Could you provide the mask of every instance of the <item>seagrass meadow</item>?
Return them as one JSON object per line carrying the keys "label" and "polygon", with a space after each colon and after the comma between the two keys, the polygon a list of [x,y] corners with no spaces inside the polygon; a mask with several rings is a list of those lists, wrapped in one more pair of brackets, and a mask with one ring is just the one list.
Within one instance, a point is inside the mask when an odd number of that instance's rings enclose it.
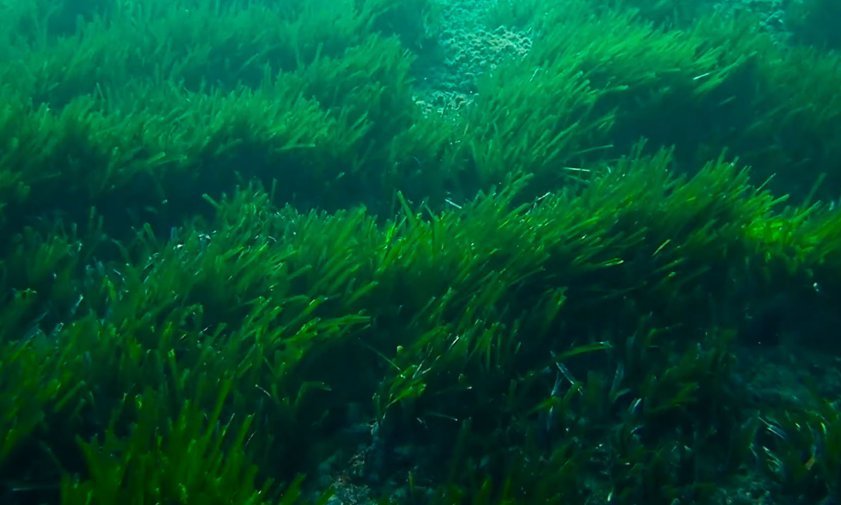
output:
{"label": "seagrass meadow", "polygon": [[0,504],[125,505],[596,505],[831,505],[841,503],[841,44],[836,0],[0,0]]}

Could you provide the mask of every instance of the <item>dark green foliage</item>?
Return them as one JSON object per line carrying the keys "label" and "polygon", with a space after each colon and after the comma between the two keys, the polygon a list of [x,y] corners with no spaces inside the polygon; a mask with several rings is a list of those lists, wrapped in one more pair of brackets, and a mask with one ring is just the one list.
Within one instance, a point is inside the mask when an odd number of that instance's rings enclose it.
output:
{"label": "dark green foliage", "polygon": [[[595,150],[596,158],[603,158],[606,146],[623,153],[642,136],[649,138],[654,146],[675,145],[685,168],[694,167],[728,147],[753,167],[757,184],[776,173],[775,187],[799,197],[807,194],[824,171],[829,176],[819,191],[833,198],[838,192],[837,174],[830,168],[839,165],[834,139],[839,125],[839,109],[832,84],[838,80],[838,56],[780,46],[771,35],[764,33],[750,16],[703,16],[682,30],[671,30],[649,24],[633,14],[612,10],[595,14],[589,2],[569,2],[536,18],[534,44],[526,59],[498,72],[504,80],[480,91],[480,102],[487,97],[504,100],[507,94],[522,94],[524,102],[501,103],[510,114],[503,123],[530,124],[551,119],[553,110],[574,114],[582,109],[544,105],[523,110],[517,103],[536,103],[557,93],[565,103],[579,104],[584,99],[592,111],[588,116],[575,115],[564,123],[563,136]],[[579,167],[581,151],[575,147],[559,151],[560,163]],[[562,130],[544,127],[533,131],[543,134],[541,141],[552,139]],[[543,153],[542,142],[530,141],[525,151]],[[562,74],[576,77],[566,83],[556,82]],[[537,122],[526,114],[538,110],[542,113]],[[809,65],[812,70],[803,72],[802,65]],[[822,83],[810,80],[821,75]],[[502,81],[516,85],[501,87]]]}
{"label": "dark green foliage", "polygon": [[265,502],[259,490],[253,487],[257,468],[248,464],[244,446],[251,422],[250,417],[234,423],[234,418],[224,422],[220,418],[222,406],[232,384],[222,383],[216,407],[206,415],[188,400],[177,415],[168,421],[170,415],[160,411],[162,406],[155,392],[149,391],[134,398],[126,398],[117,409],[135,408],[138,418],[126,440],[122,440],[109,428],[102,444],[80,442],[91,478],[84,482],[73,482],[67,479],[62,483],[61,503],[73,504],[130,502],[140,504],[149,502],[226,504],[230,503],[259,504]]}
{"label": "dark green foliage", "polygon": [[774,414],[763,420],[764,429],[760,439],[762,464],[782,493],[790,498],[803,502],[813,502],[838,500],[841,496],[841,428],[841,418],[836,404],[825,399],[817,399],[808,409],[793,411],[789,410]]}
{"label": "dark green foliage", "polygon": [[[484,75],[465,77],[475,92],[458,110],[430,111],[417,105],[418,89],[441,85],[423,71],[447,66],[434,29],[457,23],[440,16],[471,10],[420,0],[56,2],[3,5],[0,80],[0,416],[0,503],[217,503],[276,504],[344,502],[557,504],[726,503],[745,474],[797,503],[839,499],[841,432],[837,405],[823,398],[767,401],[746,380],[735,356],[770,348],[840,350],[830,331],[841,322],[841,213],[838,209],[841,59],[825,49],[781,45],[747,16],[717,16],[696,4],[573,1],[556,4],[501,1],[475,15],[490,46]],[[506,29],[529,43],[509,52]]]}

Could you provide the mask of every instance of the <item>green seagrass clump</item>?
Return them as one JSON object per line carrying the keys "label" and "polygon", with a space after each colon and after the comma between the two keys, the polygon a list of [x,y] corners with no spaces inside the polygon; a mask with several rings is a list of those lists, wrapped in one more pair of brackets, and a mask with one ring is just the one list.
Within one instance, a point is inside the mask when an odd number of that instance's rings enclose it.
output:
{"label": "green seagrass clump", "polygon": [[[350,502],[473,504],[726,503],[751,479],[787,500],[812,503],[838,498],[838,411],[830,357],[840,350],[829,329],[841,325],[841,212],[838,208],[841,117],[839,56],[819,44],[783,44],[747,16],[696,15],[692,6],[575,0],[556,4],[502,1],[470,19],[488,35],[514,29],[530,42],[468,79],[475,92],[457,110],[433,111],[419,104],[419,91],[436,88],[424,71],[446,66],[435,28],[459,22],[440,17],[455,10],[424,0],[210,1],[96,1],[83,8],[71,2],[43,0],[0,7],[0,82],[0,283],[0,503],[215,503],[276,504]],[[815,389],[772,391],[793,368]],[[777,352],[798,361],[763,366]]]}

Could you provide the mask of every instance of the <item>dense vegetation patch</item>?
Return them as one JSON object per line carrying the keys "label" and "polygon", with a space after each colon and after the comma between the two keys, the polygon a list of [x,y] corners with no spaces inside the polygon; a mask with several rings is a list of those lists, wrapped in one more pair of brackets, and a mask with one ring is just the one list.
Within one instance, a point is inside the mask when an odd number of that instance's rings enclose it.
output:
{"label": "dense vegetation patch", "polygon": [[834,329],[841,323],[841,215],[836,205],[841,189],[841,61],[828,30],[821,40],[805,40],[803,29],[825,19],[820,2],[802,2],[786,11],[791,37],[775,33],[749,9],[722,12],[702,2],[671,10],[665,2],[591,2],[376,0],[289,1],[109,0],[86,2],[40,0],[0,4],[0,166],[0,411],[0,501],[11,504],[576,503],[813,503],[841,499],[841,422]]}

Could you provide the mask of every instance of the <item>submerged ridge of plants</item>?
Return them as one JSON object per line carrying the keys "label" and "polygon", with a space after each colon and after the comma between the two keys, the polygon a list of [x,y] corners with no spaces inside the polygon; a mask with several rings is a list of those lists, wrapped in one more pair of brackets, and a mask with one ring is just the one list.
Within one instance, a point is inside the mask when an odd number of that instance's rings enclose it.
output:
{"label": "submerged ridge of plants", "polygon": [[[808,0],[785,12],[793,33],[784,43],[748,10],[725,15],[701,3],[680,12],[628,2],[489,2],[485,5],[434,0],[226,1],[38,0],[0,3],[0,253],[0,502],[81,504],[517,503],[526,504],[826,503],[840,499],[841,441],[834,333],[841,296],[841,142],[841,60],[829,35],[805,38],[802,26],[828,7]],[[462,100],[431,109],[422,95],[429,92]],[[455,59],[441,33],[472,43]],[[469,13],[483,28],[472,33],[452,13]],[[478,75],[446,75],[470,63]]]}

